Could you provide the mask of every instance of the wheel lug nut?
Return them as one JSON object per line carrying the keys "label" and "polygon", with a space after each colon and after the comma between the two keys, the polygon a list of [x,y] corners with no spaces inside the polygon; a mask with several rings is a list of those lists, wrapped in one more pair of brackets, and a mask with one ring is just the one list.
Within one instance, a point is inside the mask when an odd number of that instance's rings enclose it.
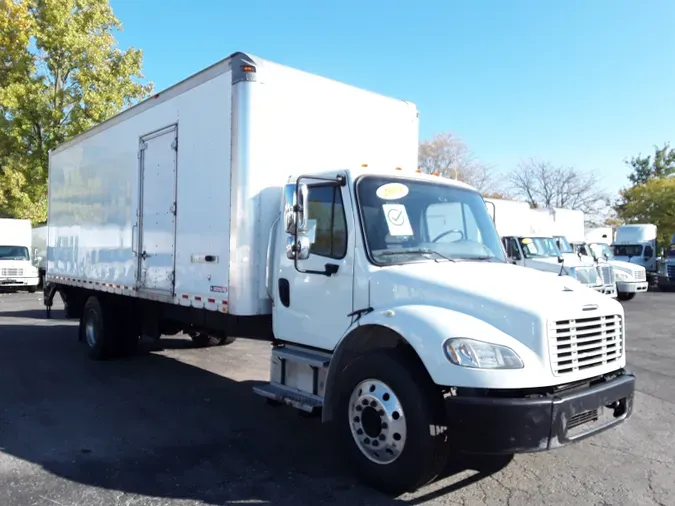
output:
{"label": "wheel lug nut", "polygon": [[362,429],[358,429],[357,431],[357,435],[361,435],[363,434],[363,430]]}
{"label": "wheel lug nut", "polygon": [[379,444],[378,440],[373,440],[372,443],[373,446],[377,447]]}
{"label": "wheel lug nut", "polygon": [[370,440],[369,438],[365,438],[363,442],[367,445],[370,444]]}
{"label": "wheel lug nut", "polygon": [[356,416],[354,418],[354,422],[357,423],[360,421],[360,417]]}
{"label": "wheel lug nut", "polygon": [[379,440],[381,441],[385,441],[386,438],[384,434],[380,434],[379,436]]}
{"label": "wheel lug nut", "polygon": [[370,402],[370,406],[374,408],[377,407],[377,402],[373,400],[373,401]]}

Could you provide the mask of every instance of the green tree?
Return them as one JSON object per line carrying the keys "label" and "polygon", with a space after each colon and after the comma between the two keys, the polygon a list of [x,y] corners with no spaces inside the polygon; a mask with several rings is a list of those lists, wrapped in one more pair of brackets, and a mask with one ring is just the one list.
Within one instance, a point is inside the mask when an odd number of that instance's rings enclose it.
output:
{"label": "green tree", "polygon": [[660,245],[668,245],[675,230],[675,178],[653,178],[646,182],[621,191],[621,196],[624,202],[617,210],[620,219],[628,223],[650,223],[657,226],[658,234],[658,241]]}
{"label": "green tree", "polygon": [[107,0],[0,0],[0,216],[28,218],[37,223],[46,220],[48,155],[50,150],[142,99],[152,92],[153,85],[142,83],[142,51],[132,47],[124,51],[118,48],[112,31],[123,29]]}
{"label": "green tree", "polygon": [[655,151],[653,157],[650,155],[644,157],[640,155],[625,162],[632,169],[632,173],[627,177],[633,185],[643,184],[654,178],[661,178],[670,176],[675,174],[675,149],[671,148],[669,143],[665,143],[663,147],[654,147]]}

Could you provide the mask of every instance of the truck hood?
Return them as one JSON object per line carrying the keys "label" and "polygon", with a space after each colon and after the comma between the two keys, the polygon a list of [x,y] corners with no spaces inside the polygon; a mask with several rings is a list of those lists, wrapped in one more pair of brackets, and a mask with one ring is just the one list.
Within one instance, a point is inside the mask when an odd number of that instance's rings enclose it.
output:
{"label": "truck hood", "polygon": [[546,343],[544,338],[547,319],[562,315],[579,314],[583,306],[593,304],[608,313],[620,310],[620,304],[612,299],[584,286],[571,277],[505,263],[469,261],[419,263],[388,267],[373,273],[370,282],[370,305],[375,309],[411,303],[441,307],[472,316],[487,323],[520,341],[531,349],[543,354]]}
{"label": "truck hood", "polygon": [[636,278],[640,273],[645,272],[645,268],[643,266],[623,261],[613,259],[608,261],[609,265],[610,265],[617,271],[621,271],[629,274]]}

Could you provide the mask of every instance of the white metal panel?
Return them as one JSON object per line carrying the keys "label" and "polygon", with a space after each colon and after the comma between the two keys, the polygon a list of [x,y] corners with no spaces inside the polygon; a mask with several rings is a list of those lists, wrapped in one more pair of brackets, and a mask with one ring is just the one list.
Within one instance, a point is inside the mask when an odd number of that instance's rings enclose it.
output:
{"label": "white metal panel", "polygon": [[[132,250],[132,236],[138,233],[136,228],[139,199],[139,162],[138,155],[140,138],[176,122],[181,133],[178,153],[176,243],[176,294],[213,295],[209,288],[213,285],[228,287],[229,238],[229,175],[230,157],[231,73],[227,73],[205,74],[209,79],[185,90],[167,100],[157,99],[157,106],[143,108],[136,114],[127,114],[124,119],[108,122],[107,128],[100,128],[54,151],[50,156],[49,227],[48,275],[133,287],[136,282],[138,261]],[[206,263],[199,261],[205,254],[219,258],[217,262]],[[226,293],[218,293],[219,299],[226,298]]]}
{"label": "white metal panel", "polygon": [[176,193],[176,171],[177,129],[176,124],[142,138],[140,150],[141,168],[141,191],[138,253],[140,258],[139,281],[139,289],[165,292],[173,294]]}
{"label": "white metal panel", "polygon": [[[290,174],[341,170],[366,164],[377,166],[413,170],[417,167],[418,133],[417,109],[414,104],[374,93],[332,80],[256,58],[258,81],[235,84],[235,107],[248,109],[248,117],[235,122],[239,131],[235,133],[237,151],[233,156],[233,203],[230,287],[237,295],[231,294],[230,312],[237,314],[254,314],[271,311],[265,284],[266,249],[270,227],[278,214],[282,187]],[[252,213],[259,222],[249,219]],[[249,285],[255,288],[254,292],[248,292]]]}
{"label": "white metal panel", "polygon": [[650,224],[632,224],[619,226],[616,231],[615,244],[619,244],[636,245],[655,240],[657,233],[657,229],[656,225]]}
{"label": "white metal panel", "polygon": [[530,208],[529,203],[502,199],[485,198],[485,202],[490,202],[494,204],[494,218],[496,229],[500,237],[513,236],[525,236],[531,234],[530,225]]}
{"label": "white metal panel", "polygon": [[30,251],[32,239],[31,220],[23,219],[0,218],[0,245],[13,246],[26,246]]}

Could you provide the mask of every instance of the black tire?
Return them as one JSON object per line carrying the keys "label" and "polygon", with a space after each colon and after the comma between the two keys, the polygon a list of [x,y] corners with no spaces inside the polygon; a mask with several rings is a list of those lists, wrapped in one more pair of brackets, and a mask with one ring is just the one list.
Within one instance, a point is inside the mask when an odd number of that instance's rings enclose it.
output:
{"label": "black tire", "polygon": [[623,301],[627,301],[631,300],[635,297],[636,293],[622,292],[618,292],[617,294],[618,300]]}
{"label": "black tire", "polygon": [[[378,351],[358,356],[342,371],[337,388],[335,419],[332,423],[338,444],[358,476],[365,484],[388,494],[398,495],[415,490],[435,479],[443,470],[450,451],[447,431],[435,434],[431,434],[430,427],[442,427],[446,425],[441,392],[416,362],[403,354],[389,351]],[[374,379],[387,385],[399,400],[405,419],[407,435],[403,449],[396,460],[385,464],[372,462],[359,448],[352,434],[352,416],[350,412],[350,397],[357,386],[366,379]]]}
{"label": "black tire", "polygon": [[80,319],[79,332],[79,338],[86,344],[88,357],[96,361],[109,359],[114,355],[116,346],[116,326],[113,322],[117,321],[114,314],[104,313],[103,308],[96,296],[90,296],[86,302]]}
{"label": "black tire", "polygon": [[203,333],[191,333],[190,336],[194,344],[198,347],[204,347],[221,346],[231,344],[237,339],[233,337],[222,337],[214,336]]}
{"label": "black tire", "polygon": [[37,292],[37,286],[31,286],[28,288],[28,292],[32,294]]}

